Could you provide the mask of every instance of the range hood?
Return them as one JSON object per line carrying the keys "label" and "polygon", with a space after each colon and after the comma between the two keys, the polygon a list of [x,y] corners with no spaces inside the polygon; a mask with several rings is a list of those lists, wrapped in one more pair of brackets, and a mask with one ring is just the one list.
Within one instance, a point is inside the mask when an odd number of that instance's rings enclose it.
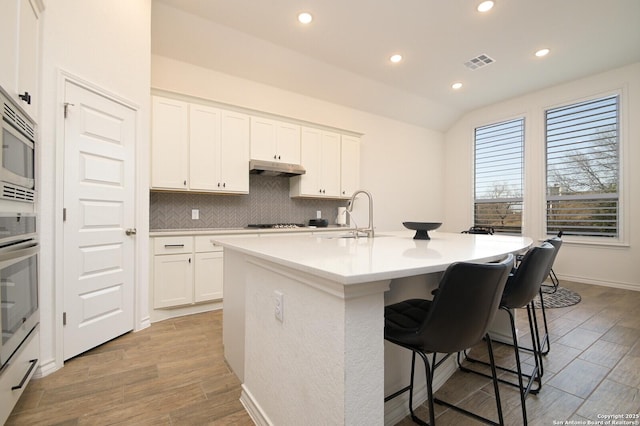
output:
{"label": "range hood", "polygon": [[251,174],[257,174],[267,176],[275,176],[290,177],[305,174],[306,172],[302,166],[298,164],[294,164],[277,162],[260,160],[250,160],[249,167]]}

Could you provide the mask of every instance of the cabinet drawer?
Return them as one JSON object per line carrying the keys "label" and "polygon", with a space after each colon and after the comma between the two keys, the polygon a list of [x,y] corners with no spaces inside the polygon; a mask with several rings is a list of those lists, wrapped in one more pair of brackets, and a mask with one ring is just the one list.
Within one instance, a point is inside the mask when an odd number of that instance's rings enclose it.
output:
{"label": "cabinet drawer", "polygon": [[182,236],[178,237],[154,237],[154,254],[157,255],[170,254],[191,253],[193,250],[193,237],[189,236]]}
{"label": "cabinet drawer", "polygon": [[[14,355],[9,364],[0,374],[0,424],[4,424],[37,368],[39,355],[39,333],[37,327],[23,344],[18,353]],[[11,389],[21,385],[22,382],[22,386],[16,389]]]}
{"label": "cabinet drawer", "polygon": [[199,253],[202,252],[212,252],[223,251],[223,247],[217,244],[212,243],[211,240],[216,237],[210,236],[195,236],[195,252]]}

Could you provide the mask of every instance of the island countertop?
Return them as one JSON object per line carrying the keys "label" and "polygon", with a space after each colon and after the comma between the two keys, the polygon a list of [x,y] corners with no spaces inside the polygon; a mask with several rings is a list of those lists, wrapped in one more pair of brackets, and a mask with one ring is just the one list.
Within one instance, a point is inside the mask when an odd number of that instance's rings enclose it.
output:
{"label": "island countertop", "polygon": [[[384,397],[409,383],[405,349],[384,345],[384,304],[416,297],[426,297],[438,281],[438,275],[452,263],[461,261],[484,262],[500,259],[509,253],[517,253],[528,248],[533,241],[526,237],[430,232],[431,240],[414,240],[412,231],[380,232],[375,238],[340,238],[340,234],[237,237],[211,236],[212,241],[224,247],[224,302],[223,339],[225,359],[242,383],[241,401],[256,424],[296,425],[300,424],[371,425],[394,425],[408,414],[407,403],[400,397],[385,403]],[[436,387],[455,371],[455,360],[450,357],[450,362],[442,366],[433,378]],[[424,381],[417,380],[418,390],[425,387]]]}
{"label": "island countertop", "polygon": [[343,238],[338,235],[289,235],[280,237],[276,240],[264,238],[239,237],[228,239],[221,236],[215,236],[211,239],[224,247],[337,282],[346,285],[424,274],[442,271],[453,262],[462,261],[484,262],[496,260],[509,253],[515,253],[526,249],[533,243],[530,238],[517,236],[483,235],[431,232],[431,240],[413,240],[414,231],[383,232],[374,238]]}

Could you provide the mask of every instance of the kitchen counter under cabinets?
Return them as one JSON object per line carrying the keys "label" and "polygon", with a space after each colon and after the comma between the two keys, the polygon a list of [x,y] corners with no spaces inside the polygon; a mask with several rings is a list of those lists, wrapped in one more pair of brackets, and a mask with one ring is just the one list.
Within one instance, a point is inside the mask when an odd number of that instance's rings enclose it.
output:
{"label": "kitchen counter under cabinets", "polygon": [[289,229],[251,229],[241,228],[152,230],[150,234],[152,251],[150,262],[151,271],[150,302],[151,322],[167,319],[190,314],[222,309],[223,305],[223,248],[210,240],[215,236],[235,237],[257,236],[268,238],[291,235],[316,234],[339,232],[346,232],[349,228],[334,226],[324,228],[304,227]]}

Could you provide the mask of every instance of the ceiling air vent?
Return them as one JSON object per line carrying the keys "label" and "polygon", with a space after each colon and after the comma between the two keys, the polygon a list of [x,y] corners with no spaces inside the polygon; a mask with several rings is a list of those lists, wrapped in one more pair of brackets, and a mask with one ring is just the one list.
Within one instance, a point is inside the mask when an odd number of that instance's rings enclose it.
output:
{"label": "ceiling air vent", "polygon": [[476,57],[472,58],[468,61],[463,64],[469,69],[474,70],[483,67],[495,62],[494,59],[485,54],[481,54]]}

